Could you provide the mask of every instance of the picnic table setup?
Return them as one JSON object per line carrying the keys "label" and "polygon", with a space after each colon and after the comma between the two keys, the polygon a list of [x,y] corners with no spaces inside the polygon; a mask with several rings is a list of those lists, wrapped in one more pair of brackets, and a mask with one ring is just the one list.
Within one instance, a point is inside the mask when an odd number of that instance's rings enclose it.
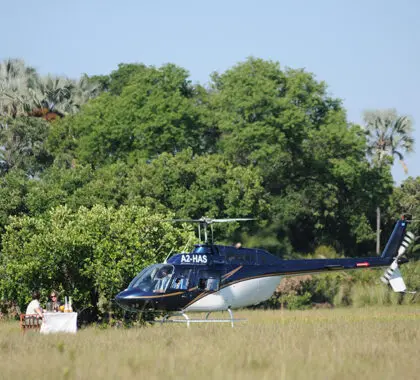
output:
{"label": "picnic table setup", "polygon": [[40,327],[40,334],[59,333],[77,333],[77,312],[46,312],[43,316],[42,323]]}
{"label": "picnic table setup", "polygon": [[72,307],[71,296],[68,300],[65,296],[65,304],[55,309],[52,308],[47,305],[47,310],[42,313],[42,317],[37,314],[20,314],[20,324],[22,332],[24,333],[28,330],[39,330],[41,334],[60,333],[77,333],[77,319],[78,313],[73,311]]}

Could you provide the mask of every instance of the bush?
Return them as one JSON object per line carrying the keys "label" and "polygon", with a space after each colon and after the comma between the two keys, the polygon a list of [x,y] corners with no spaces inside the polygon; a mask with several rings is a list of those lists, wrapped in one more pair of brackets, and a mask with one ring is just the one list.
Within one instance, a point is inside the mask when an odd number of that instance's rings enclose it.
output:
{"label": "bush", "polygon": [[[61,206],[52,210],[42,218],[22,217],[12,218],[3,237],[3,247],[0,263],[2,270],[0,277],[0,291],[3,299],[12,300],[23,308],[30,300],[30,293],[37,288],[41,293],[41,305],[53,288],[59,290],[62,295],[72,296],[75,310],[93,308],[93,314],[102,314],[112,312],[113,306],[110,301],[121,290],[125,288],[133,277],[146,266],[163,260],[171,249],[180,249],[193,233],[191,229],[182,230],[167,222],[168,215],[154,214],[150,209],[136,206],[124,206],[118,209],[96,206],[91,209],[81,208],[75,212]],[[120,309],[116,308],[117,312],[121,313]]]}
{"label": "bush", "polygon": [[14,301],[2,300],[0,302],[0,320],[9,319],[17,319],[21,313],[21,310],[18,305]]}
{"label": "bush", "polygon": [[[393,292],[391,288],[380,281],[380,277],[385,269],[363,270],[331,273],[315,275],[307,275],[284,278],[269,301],[263,303],[262,308],[280,308],[297,309],[308,308],[311,304],[316,305],[322,304],[338,306],[348,306],[361,307],[377,305],[391,305],[420,303],[420,297],[412,294],[401,294]],[[420,262],[412,262],[405,265],[400,268],[408,290],[420,291]]]}

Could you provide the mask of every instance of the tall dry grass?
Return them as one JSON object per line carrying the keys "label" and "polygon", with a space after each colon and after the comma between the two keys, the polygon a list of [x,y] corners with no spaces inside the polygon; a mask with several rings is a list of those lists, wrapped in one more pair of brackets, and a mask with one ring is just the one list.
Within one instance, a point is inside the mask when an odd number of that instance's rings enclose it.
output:
{"label": "tall dry grass", "polygon": [[237,311],[235,317],[248,318],[248,322],[240,322],[232,329],[229,324],[192,325],[189,329],[184,325],[159,325],[143,328],[105,330],[91,327],[80,331],[75,335],[57,335],[43,336],[33,332],[21,335],[17,322],[0,323],[0,379],[129,379],[133,378],[152,379],[283,379],[418,379],[420,375],[419,355],[420,321],[420,308],[415,306],[389,306],[376,308],[296,311]]}

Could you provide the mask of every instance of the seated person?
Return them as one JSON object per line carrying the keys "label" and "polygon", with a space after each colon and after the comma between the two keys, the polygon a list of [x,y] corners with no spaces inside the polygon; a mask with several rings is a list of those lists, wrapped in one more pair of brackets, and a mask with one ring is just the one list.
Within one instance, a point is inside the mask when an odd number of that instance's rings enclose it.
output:
{"label": "seated person", "polygon": [[157,280],[158,279],[155,285],[153,292],[162,293],[164,293],[170,280],[171,276],[168,275],[168,272],[166,268],[163,268],[157,276]]}
{"label": "seated person", "polygon": [[40,305],[39,301],[40,295],[39,291],[34,291],[32,294],[32,301],[28,304],[25,315],[26,314],[28,315],[32,315],[36,314],[40,317],[42,318],[43,314],[43,311]]}
{"label": "seated person", "polygon": [[183,290],[187,289],[187,279],[182,277],[177,277],[179,278],[176,278],[172,285],[172,289],[179,289]]}
{"label": "seated person", "polygon": [[205,290],[206,286],[206,279],[204,278],[200,278],[198,284],[198,289],[203,290]]}
{"label": "seated person", "polygon": [[58,301],[58,297],[57,292],[53,291],[50,294],[50,298],[51,300],[49,304],[51,311],[56,312],[58,312],[60,307],[60,302]]}

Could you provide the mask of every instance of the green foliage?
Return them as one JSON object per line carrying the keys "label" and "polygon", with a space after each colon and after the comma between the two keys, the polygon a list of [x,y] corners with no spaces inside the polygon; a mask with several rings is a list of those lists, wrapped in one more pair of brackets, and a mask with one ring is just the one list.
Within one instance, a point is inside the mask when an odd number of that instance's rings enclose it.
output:
{"label": "green foliage", "polygon": [[311,295],[309,292],[305,292],[305,293],[301,295],[291,294],[282,295],[278,300],[278,302],[286,307],[290,310],[299,310],[306,309],[310,308]]}
{"label": "green foliage", "polygon": [[[420,297],[408,293],[402,294],[393,292],[390,287],[383,284],[379,279],[382,274],[381,270],[364,270],[351,272],[346,281],[340,284],[340,288],[334,300],[334,304],[338,306],[344,305],[345,306],[352,305],[356,307],[379,305],[411,304],[420,302]],[[408,291],[419,291],[420,287],[420,262],[417,261],[406,264],[401,268],[401,272],[407,287]]]}
{"label": "green foliage", "polygon": [[25,199],[28,189],[28,180],[24,172],[19,170],[13,170],[0,177],[0,233],[3,232],[3,228],[8,223],[9,215],[21,215],[27,213],[27,207],[26,209]]}
{"label": "green foliage", "polygon": [[138,63],[131,63],[127,64],[123,63],[120,63],[117,70],[114,70],[109,76],[109,83],[107,83],[107,87],[112,95],[121,95],[122,92],[125,86],[129,84],[131,80],[136,74],[141,73],[148,69],[145,65]]}
{"label": "green foliage", "polygon": [[26,66],[23,60],[9,58],[0,63],[0,117],[17,117],[22,115],[26,115],[32,104],[31,93],[30,95],[29,89],[34,87],[37,80],[37,74],[35,69]]}
{"label": "green foliage", "polygon": [[415,235],[416,239],[414,243],[409,247],[407,256],[411,258],[420,259],[420,239],[419,241],[420,233],[420,177],[415,178],[409,177],[399,187],[395,188],[392,195],[391,204],[389,211],[389,218],[392,219],[398,218],[402,215],[406,215],[408,219],[413,219],[413,222],[409,224],[408,229]]}
{"label": "green foliage", "polygon": [[[220,155],[194,156],[191,150],[186,150],[174,156],[166,153],[151,161],[137,160],[130,165],[120,161],[95,170],[89,165],[76,165],[71,168],[63,169],[58,166],[53,166],[43,174],[41,181],[31,181],[25,203],[32,215],[39,215],[51,208],[63,204],[74,210],[81,206],[91,207],[97,204],[108,206],[133,205],[147,205],[157,210],[171,209],[178,217],[200,217],[204,215],[215,217],[226,217],[263,215],[268,209],[268,197],[262,185],[260,173],[251,167],[236,167]],[[224,233],[231,233],[240,226],[237,224],[223,227]],[[218,238],[222,239],[224,235],[217,233]],[[248,231],[245,225],[243,231]]]}
{"label": "green foliage", "polygon": [[[29,184],[29,190],[26,199],[26,204],[32,215],[39,215],[54,207],[65,204],[73,210],[77,210],[80,206],[91,207],[98,204],[108,206],[120,206],[126,198],[125,194],[126,190],[125,175],[127,168],[123,165],[117,163],[96,171],[89,165],[77,165],[73,168],[63,169],[57,166],[52,167],[44,173],[41,181],[31,181]],[[138,203],[144,205],[144,202]]]}
{"label": "green foliage", "polygon": [[0,175],[13,169],[23,170],[29,175],[33,176],[40,172],[51,163],[52,159],[46,148],[45,141],[49,132],[49,126],[47,122],[39,118],[27,117],[20,117],[18,118],[0,118]]}
{"label": "green foliage", "polygon": [[57,115],[61,116],[78,112],[81,106],[89,100],[97,95],[99,91],[99,85],[85,75],[78,80],[74,80],[64,77],[50,75],[42,76],[37,73],[35,69],[26,66],[22,60],[16,59],[7,59],[0,63],[0,117],[8,117],[33,116],[44,117],[48,120],[47,114],[51,112],[53,120]]}
{"label": "green foliage", "polygon": [[307,252],[313,250],[316,245],[325,244],[333,246],[337,251],[346,250],[346,254],[355,255],[366,249],[373,236],[370,222],[379,198],[385,206],[392,190],[392,179],[388,170],[372,168],[366,158],[366,138],[360,126],[348,125],[340,100],[328,97],[326,83],[316,81],[313,75],[302,70],[281,69],[279,63],[250,58],[222,74],[214,74],[212,78],[212,93],[209,102],[220,131],[219,149],[231,161],[241,165],[253,165],[259,169],[263,177],[263,185],[271,196],[270,220],[275,227],[273,232],[265,231],[263,239],[272,243],[289,239],[289,243],[277,244],[277,251],[291,244],[295,250]]}
{"label": "green foliage", "polygon": [[261,183],[261,177],[258,171],[254,170],[250,167],[242,167],[234,166],[222,156],[216,155],[194,156],[190,150],[186,150],[176,155],[164,154],[149,163],[140,163],[134,166],[129,175],[129,186],[128,190],[132,201],[146,197],[154,198],[173,211],[179,216],[186,217],[200,217],[206,214],[213,217],[238,216],[248,216],[259,215],[265,212],[267,208],[266,195]]}
{"label": "green foliage", "polygon": [[149,264],[163,260],[172,249],[177,249],[184,245],[190,235],[190,231],[177,229],[169,223],[161,221],[169,216],[162,214],[153,214],[148,208],[132,206],[117,209],[96,206],[89,210],[83,207],[73,213],[69,208],[60,206],[50,211],[41,218],[29,217],[15,217],[7,227],[3,240],[3,250],[1,258],[2,273],[0,279],[0,289],[2,298],[17,301],[21,307],[28,303],[32,289],[40,289],[45,298],[51,289],[57,289],[67,295],[72,295],[76,308],[80,310],[89,306],[96,308],[101,307],[102,311],[109,308],[109,303],[118,291],[122,290],[139,271]]}
{"label": "green foliage", "polygon": [[339,256],[334,248],[329,246],[321,245],[316,248],[314,254],[314,258],[320,258],[324,259],[329,258],[338,258]]}
{"label": "green foliage", "polygon": [[387,287],[379,285],[373,286],[372,285],[368,286],[357,283],[352,287],[351,292],[352,306],[357,307],[361,307],[383,305],[388,305],[392,304],[395,305],[400,303],[399,300],[402,296],[400,294],[392,292]]}
{"label": "green foliage", "polygon": [[[280,69],[279,63],[252,58],[221,74],[214,73],[209,91],[200,86],[192,86],[185,70],[173,65],[157,68],[136,64],[121,65],[109,78],[118,88],[91,101],[77,116],[58,121],[49,135],[49,146],[55,157],[55,163],[59,168],[90,164],[95,172],[99,168],[113,173],[113,167],[108,164],[119,162],[123,190],[132,170],[123,168],[125,162],[139,173],[133,182],[134,191],[118,191],[119,201],[131,203],[134,197],[148,197],[156,207],[161,203],[186,217],[206,212],[231,215],[231,210],[224,210],[224,202],[216,201],[209,205],[210,197],[219,197],[218,179],[210,178],[212,171],[205,167],[199,171],[212,189],[208,191],[200,179],[199,189],[192,186],[193,172],[180,177],[178,167],[168,167],[174,162],[164,153],[188,160],[191,153],[181,154],[188,146],[194,156],[218,153],[211,161],[222,160],[231,164],[240,173],[241,167],[258,172],[261,177],[257,183],[265,189],[268,206],[258,217],[267,221],[265,229],[253,230],[253,235],[268,247],[284,255],[292,251],[309,252],[322,243],[348,255],[359,255],[373,249],[374,232],[371,227],[377,206],[387,207],[392,188],[392,178],[388,167],[372,167],[366,159],[366,135],[360,127],[348,124],[340,100],[328,97],[326,83],[316,81],[313,75],[302,70]],[[147,170],[167,161],[168,168],[154,173],[159,180],[148,179]],[[115,201],[92,195],[88,192],[82,197],[87,203]],[[187,187],[185,194],[191,195],[193,189],[195,196],[186,198],[177,188],[183,188],[185,182]],[[199,195],[203,194],[202,208],[197,207]],[[231,191],[231,197],[240,197],[241,193]],[[194,157],[196,166],[206,165]],[[169,179],[161,177],[160,172],[165,173]],[[182,185],[174,183],[177,177]],[[147,160],[152,166],[143,165]]]}
{"label": "green foliage", "polygon": [[413,152],[414,140],[412,136],[413,131],[412,120],[406,116],[399,116],[394,108],[385,110],[365,111],[364,117],[366,125],[366,132],[368,139],[368,152],[372,157],[374,163],[379,166],[386,164],[387,158],[391,159],[391,165],[395,156],[399,159],[405,171],[407,172],[407,168],[404,162],[404,154]]}
{"label": "green foliage", "polygon": [[[314,252],[315,256],[329,257],[370,255],[374,247],[374,220],[377,206],[385,211],[382,238],[387,238],[399,213],[420,214],[420,180],[411,178],[394,190],[390,168],[391,159],[385,157],[381,165],[373,165],[366,159],[373,141],[363,128],[348,123],[341,101],[328,95],[328,86],[304,70],[282,69],[279,63],[250,57],[223,73],[213,73],[209,88],[192,84],[185,69],[169,63],[158,68],[141,64],[121,64],[110,75],[84,76],[76,81],[61,77],[42,77],[16,59],[0,64],[0,111],[2,115],[0,135],[0,232],[7,228],[2,238],[2,261],[6,268],[0,284],[3,294],[25,303],[32,287],[39,287],[46,293],[50,286],[71,293],[79,303],[107,309],[113,288],[120,287],[141,267],[159,257],[153,255],[158,240],[144,240],[132,229],[152,224],[167,242],[175,246],[185,239],[184,233],[157,222],[154,217],[170,214],[179,217],[254,217],[259,221],[243,225],[215,226],[218,240],[240,241],[249,246],[260,246],[284,258]],[[299,281],[297,288],[280,291],[272,301],[304,308],[312,302],[324,302],[350,305],[392,301],[378,293],[367,296],[362,287],[376,285],[378,276],[367,274],[331,275]],[[387,143],[395,143],[387,153],[401,157],[401,147],[411,148],[410,123],[402,118],[385,123],[398,139],[388,138]],[[72,114],[49,123],[28,114],[46,117],[44,110],[60,115]],[[139,247],[142,253],[132,267],[127,266],[128,257]],[[414,269],[407,280],[415,288],[418,272]],[[415,258],[420,252],[417,242],[408,253]],[[416,235],[420,235],[420,222],[409,226]]]}
{"label": "green foliage", "polygon": [[59,157],[64,150],[68,155],[71,151],[70,160],[75,158],[84,163],[93,163],[98,166],[121,159],[127,159],[131,156],[146,159],[150,159],[164,152],[168,152],[174,154],[188,147],[192,148],[194,152],[206,151],[206,146],[212,142],[207,139],[207,128],[201,121],[201,111],[195,99],[197,92],[188,80],[188,74],[185,69],[169,64],[158,69],[151,67],[141,67],[135,74],[131,73],[123,81],[124,85],[119,95],[104,94],[87,105],[79,115],[59,122],[50,138],[50,147]]}
{"label": "green foliage", "polygon": [[[287,277],[283,279],[273,296],[264,306],[272,308],[284,307],[290,309],[314,307],[350,306],[357,307],[420,303],[420,298],[415,294],[402,294],[393,292],[391,288],[379,281],[384,269],[380,270],[362,270],[322,274],[311,276]],[[401,271],[408,290],[416,292],[420,291],[420,262],[416,261],[402,266]]]}

